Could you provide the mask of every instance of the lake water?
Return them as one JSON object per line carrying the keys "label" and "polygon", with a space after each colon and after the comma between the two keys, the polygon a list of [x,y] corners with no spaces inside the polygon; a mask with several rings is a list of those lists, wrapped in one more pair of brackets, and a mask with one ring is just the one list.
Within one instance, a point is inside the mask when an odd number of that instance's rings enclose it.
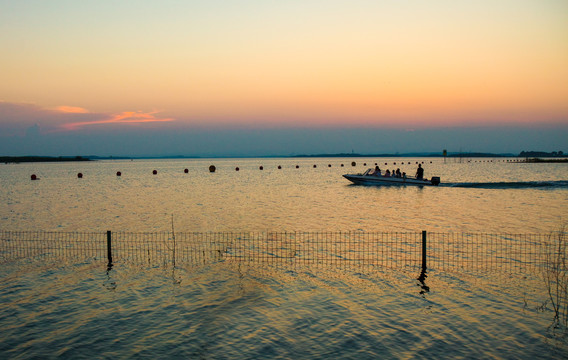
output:
{"label": "lake water", "polygon": [[[568,351],[568,340],[564,330],[552,328],[553,312],[544,305],[548,297],[541,273],[485,271],[429,270],[426,281],[417,281],[418,274],[403,268],[315,266],[262,265],[222,261],[198,265],[135,264],[123,261],[109,269],[104,262],[88,259],[58,262],[25,259],[4,261],[0,273],[0,326],[0,357],[5,358],[194,358],[198,359],[331,358],[563,358]],[[0,231],[123,231],[144,232],[171,231],[188,232],[231,231],[319,231],[493,233],[551,233],[567,224],[568,164],[512,163],[502,159],[473,159],[405,158],[265,158],[251,159],[146,160],[63,163],[0,164]],[[442,184],[437,187],[380,187],[351,185],[341,174],[358,173],[376,165],[413,174],[418,162],[423,162],[426,177],[441,176]],[[208,172],[209,165],[216,165],[216,173]],[[30,181],[31,174],[36,174],[41,180]]]}
{"label": "lake water", "polygon": [[[183,231],[415,231],[470,232],[547,232],[558,229],[568,221],[568,164],[526,164],[508,163],[498,159],[462,161],[423,158],[419,159],[310,158],[306,159],[230,159],[107,161],[68,163],[38,163],[0,166],[0,202],[5,205],[0,209],[0,225],[7,230],[116,231],[170,231],[172,214],[176,230]],[[362,172],[378,163],[383,170],[396,168],[413,175],[417,162],[424,162],[425,177],[440,176],[443,183],[438,187],[379,187],[351,185],[341,174]],[[209,165],[216,165],[216,173],[209,173]],[[30,181],[31,174],[35,174],[42,180]],[[79,172],[83,174],[83,179],[76,178]],[[353,160],[358,166],[350,166]],[[115,176],[119,170],[123,176]]]}

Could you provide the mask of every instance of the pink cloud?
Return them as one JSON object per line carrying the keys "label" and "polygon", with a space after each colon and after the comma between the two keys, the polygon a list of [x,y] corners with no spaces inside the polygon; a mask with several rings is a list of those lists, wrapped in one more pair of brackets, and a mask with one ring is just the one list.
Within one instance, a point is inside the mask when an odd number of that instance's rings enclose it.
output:
{"label": "pink cloud", "polygon": [[116,114],[108,115],[101,115],[105,118],[92,120],[66,123],[60,127],[65,130],[72,131],[82,127],[95,125],[108,124],[136,124],[145,123],[166,122],[170,122],[176,120],[172,118],[160,117],[156,117],[157,111],[152,112],[134,111],[127,111]]}
{"label": "pink cloud", "polygon": [[159,116],[157,111],[146,112],[142,111],[126,111],[113,114],[92,112],[85,108],[65,105],[47,108],[27,103],[13,103],[0,101],[0,136],[24,136],[31,126],[42,134],[56,133],[81,130],[79,129],[96,127],[100,130],[105,130],[103,127],[117,125],[121,126],[136,127],[145,124],[172,122],[175,118]]}
{"label": "pink cloud", "polygon": [[83,114],[88,113],[90,112],[86,109],[80,107],[70,106],[58,106],[54,108],[53,109],[53,110],[64,113],[68,113]]}

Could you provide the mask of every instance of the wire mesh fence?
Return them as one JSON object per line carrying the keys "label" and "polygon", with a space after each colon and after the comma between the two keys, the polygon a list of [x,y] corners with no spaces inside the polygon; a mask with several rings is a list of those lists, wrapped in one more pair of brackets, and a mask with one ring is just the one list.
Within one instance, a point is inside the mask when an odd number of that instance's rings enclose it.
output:
{"label": "wire mesh fence", "polygon": [[11,260],[24,259],[63,259],[67,260],[88,258],[103,259],[107,252],[106,233],[90,232],[55,232],[33,231],[0,231],[0,262],[6,262]]}
{"label": "wire mesh fence", "polygon": [[547,258],[551,251],[555,251],[554,244],[558,241],[558,237],[548,234],[495,234],[473,233],[428,233],[428,247],[427,251],[428,267],[443,270],[452,270],[461,269],[485,271],[502,271],[512,273],[527,270],[541,269],[547,262]]}
{"label": "wire mesh fence", "polygon": [[151,266],[184,264],[195,265],[224,261],[296,266],[317,266],[346,268],[366,266],[373,267],[448,270],[493,271],[517,272],[543,269],[552,257],[566,254],[555,254],[567,248],[557,246],[565,237],[552,234],[484,234],[477,233],[375,232],[187,232],[179,233],[166,232],[148,233],[118,232],[26,232],[0,231],[0,262],[4,263],[20,259],[53,260],[93,259],[103,261],[147,264]]}

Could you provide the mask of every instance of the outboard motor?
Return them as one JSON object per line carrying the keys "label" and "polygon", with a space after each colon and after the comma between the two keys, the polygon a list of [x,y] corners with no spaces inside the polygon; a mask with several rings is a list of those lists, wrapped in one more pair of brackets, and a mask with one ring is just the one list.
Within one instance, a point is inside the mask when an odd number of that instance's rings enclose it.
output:
{"label": "outboard motor", "polygon": [[436,186],[440,184],[440,177],[432,177],[431,180],[432,185],[436,185]]}

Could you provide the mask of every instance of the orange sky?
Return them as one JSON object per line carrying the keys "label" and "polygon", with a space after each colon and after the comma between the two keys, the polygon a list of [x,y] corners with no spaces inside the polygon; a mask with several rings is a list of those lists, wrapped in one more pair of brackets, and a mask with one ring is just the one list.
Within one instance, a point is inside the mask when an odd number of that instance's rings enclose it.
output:
{"label": "orange sky", "polygon": [[[568,125],[568,2],[560,0],[510,0],[467,2],[414,0],[410,1],[326,0],[276,2],[255,0],[233,1],[196,1],[188,2],[141,0],[135,4],[104,1],[90,3],[56,0],[48,2],[1,2],[0,7],[0,103],[0,128],[7,134],[37,122],[44,131],[102,130],[116,122],[135,129],[155,122],[157,127],[196,128],[388,127],[413,128],[543,124]],[[49,111],[51,115],[24,117],[32,107],[34,112]],[[3,111],[19,107],[24,112],[16,117]]]}

